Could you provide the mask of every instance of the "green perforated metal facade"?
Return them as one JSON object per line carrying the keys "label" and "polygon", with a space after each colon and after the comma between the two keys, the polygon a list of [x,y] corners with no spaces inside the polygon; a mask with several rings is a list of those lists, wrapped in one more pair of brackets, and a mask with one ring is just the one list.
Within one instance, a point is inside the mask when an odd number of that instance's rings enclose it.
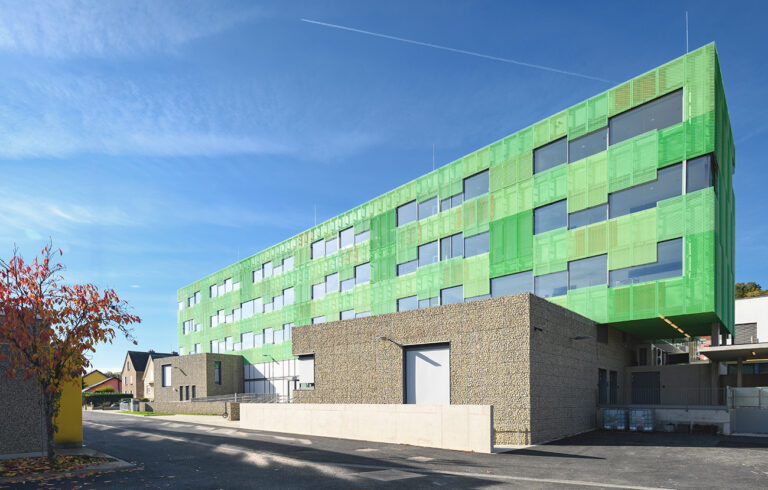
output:
{"label": "green perforated metal facade", "polygon": [[[734,146],[715,46],[710,44],[513,134],[257,254],[178,290],[178,343],[185,353],[211,351],[211,341],[222,342],[224,350],[240,350],[248,363],[291,358],[288,327],[275,343],[273,334],[288,324],[301,325],[369,313],[373,315],[397,311],[399,298],[411,298],[425,306],[437,304],[443,289],[461,285],[464,299],[491,294],[491,279],[532,270],[532,278],[568,270],[573,261],[605,255],[605,281],[590,286],[561,289],[547,299],[602,323],[608,323],[646,339],[681,336],[658,317],[664,315],[692,336],[709,335],[713,321],[732,332],[734,313],[734,196],[733,192]],[[643,132],[617,143],[587,157],[534,173],[534,150],[564,137],[568,142],[609,127],[613,118],[669,94],[680,93],[682,115],[674,125]],[[619,216],[595,221],[580,227],[562,226],[534,234],[534,216],[542,206],[565,200],[568,214],[601,207],[626,189],[655,181],[665,167],[682,175],[682,187],[676,194]],[[686,187],[687,161],[702,155],[712,155],[713,183],[690,192]],[[487,246],[481,235],[479,254],[467,257],[451,252],[446,243],[419,258],[419,246],[463,233],[465,256],[475,246],[465,239],[488,232]],[[670,276],[657,255],[661,243],[682,244],[681,263],[671,277],[642,281],[643,277]],[[419,219],[398,226],[398,207],[414,201],[445,200],[436,212],[430,201]],[[488,170],[488,190],[465,200],[465,179]],[[327,239],[328,254],[313,259],[312,243]],[[631,278],[626,285],[612,284],[609,271]],[[413,272],[398,275],[398,265],[411,262]],[[651,264],[646,276],[632,276],[643,264]],[[239,342],[243,334],[254,333],[260,340]],[[356,265],[370,263],[369,281],[363,266],[356,274]],[[572,281],[574,274],[547,276]]]}

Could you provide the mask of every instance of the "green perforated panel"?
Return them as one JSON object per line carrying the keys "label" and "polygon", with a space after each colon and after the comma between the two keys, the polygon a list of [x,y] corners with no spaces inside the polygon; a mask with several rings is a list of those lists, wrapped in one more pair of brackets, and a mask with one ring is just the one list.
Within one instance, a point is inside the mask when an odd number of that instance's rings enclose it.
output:
{"label": "green perforated panel", "polygon": [[[733,329],[734,233],[734,199],[732,183],[735,150],[715,48],[712,43],[500,140],[285,241],[178,290],[180,302],[200,290],[202,302],[178,311],[179,346],[189,353],[197,342],[208,353],[210,341],[232,336],[237,343],[241,333],[281,327],[284,323],[309,324],[313,317],[325,316],[327,321],[337,320],[342,309],[379,314],[396,311],[397,298],[416,294],[420,300],[439,296],[442,288],[462,285],[465,298],[489,294],[490,278],[531,270],[536,275],[567,270],[569,261],[607,253],[609,270],[656,262],[657,242],[683,238],[684,266],[683,276],[618,287],[598,286],[574,290],[549,300],[600,322],[608,322],[644,338],[671,338],[676,334],[657,316],[664,315],[693,335],[708,335],[712,321]],[[570,213],[609,202],[609,193],[654,180],[657,169],[712,152],[717,160],[717,186],[661,201],[656,207],[572,230],[564,228],[533,236],[534,208],[565,198]],[[610,147],[604,152],[533,175],[533,149],[560,138],[574,139],[609,125],[610,117],[682,88],[684,121],[667,128],[647,132]],[[465,259],[460,256],[421,267],[414,273],[397,277],[396,264],[416,259],[419,245],[462,232],[464,238],[489,231],[489,252]],[[432,216],[397,228],[396,207],[413,200],[444,199],[463,192],[463,179],[488,168],[490,192]],[[293,286],[295,302],[281,309],[210,328],[210,316],[223,309],[228,313],[250,299],[261,298],[265,304]],[[341,282],[355,277],[355,265],[371,263],[370,282],[312,300],[311,287],[337,271]],[[331,239],[350,226],[357,234],[368,230],[371,239],[322,258],[311,259],[311,244],[318,239]],[[291,357],[290,341],[241,352],[250,363]],[[265,262],[277,263],[288,256],[294,257],[294,269],[254,283],[251,274]],[[211,299],[208,288],[230,278],[241,285],[239,289]],[[190,318],[201,325],[201,331],[183,334],[182,323]]]}

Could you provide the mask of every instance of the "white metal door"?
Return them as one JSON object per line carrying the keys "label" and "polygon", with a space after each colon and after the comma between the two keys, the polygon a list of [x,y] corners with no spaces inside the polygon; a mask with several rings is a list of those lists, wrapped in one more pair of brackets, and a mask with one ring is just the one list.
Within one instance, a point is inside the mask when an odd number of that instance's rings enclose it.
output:
{"label": "white metal door", "polygon": [[450,380],[449,347],[446,343],[438,345],[406,348],[406,364],[405,368],[406,392],[406,404],[431,404],[446,405],[450,404]]}

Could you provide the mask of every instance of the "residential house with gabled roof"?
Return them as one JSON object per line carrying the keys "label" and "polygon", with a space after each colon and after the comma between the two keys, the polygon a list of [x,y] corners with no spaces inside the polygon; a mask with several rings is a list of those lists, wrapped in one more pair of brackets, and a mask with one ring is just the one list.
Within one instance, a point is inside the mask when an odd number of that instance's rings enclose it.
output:
{"label": "residential house with gabled roof", "polygon": [[179,355],[175,352],[169,353],[157,353],[152,350],[146,352],[136,351],[128,351],[125,358],[121,374],[122,382],[123,392],[133,394],[135,398],[144,398],[144,385],[143,378],[150,355],[155,359]]}

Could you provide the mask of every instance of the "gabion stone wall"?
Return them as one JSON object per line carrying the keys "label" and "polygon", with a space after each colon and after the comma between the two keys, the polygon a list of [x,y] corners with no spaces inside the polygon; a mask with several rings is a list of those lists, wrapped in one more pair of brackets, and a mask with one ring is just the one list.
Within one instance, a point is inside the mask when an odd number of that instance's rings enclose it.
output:
{"label": "gabion stone wall", "polygon": [[[597,356],[596,328],[593,321],[527,293],[523,294],[338,322],[298,327],[294,331],[294,354],[315,354],[315,389],[294,391],[294,401],[298,403],[344,403],[399,404],[404,402],[403,346],[433,343],[450,343],[450,404],[494,405],[495,444],[521,444],[554,439],[583,431],[585,420],[594,428],[596,408],[595,390],[598,366],[602,362]],[[629,359],[624,345],[616,344],[599,348],[612,354],[603,356],[614,370]],[[560,393],[568,394],[562,400],[569,409],[558,414],[556,402]],[[570,337],[587,337],[575,342]]]}

